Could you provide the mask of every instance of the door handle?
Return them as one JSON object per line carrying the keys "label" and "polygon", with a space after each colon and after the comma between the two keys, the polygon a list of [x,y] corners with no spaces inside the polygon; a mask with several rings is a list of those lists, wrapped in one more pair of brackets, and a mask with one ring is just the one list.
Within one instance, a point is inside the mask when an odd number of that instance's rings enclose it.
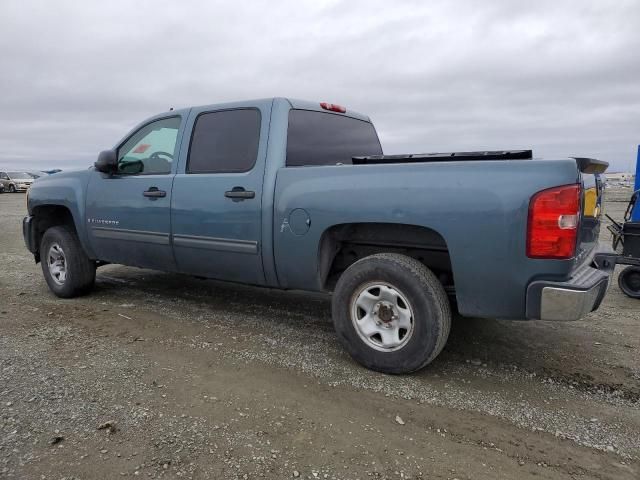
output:
{"label": "door handle", "polygon": [[150,187],[149,189],[143,192],[143,196],[147,197],[156,198],[166,197],[166,192],[162,190],[160,190],[156,187]]}
{"label": "door handle", "polygon": [[255,197],[255,192],[246,190],[242,187],[233,187],[233,189],[224,193],[225,198],[231,198],[234,202],[241,201],[247,199],[251,199]]}

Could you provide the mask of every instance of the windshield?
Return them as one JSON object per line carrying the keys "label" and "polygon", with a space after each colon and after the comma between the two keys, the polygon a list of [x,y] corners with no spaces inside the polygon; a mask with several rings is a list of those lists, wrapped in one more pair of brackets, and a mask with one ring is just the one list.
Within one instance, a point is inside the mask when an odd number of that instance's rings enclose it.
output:
{"label": "windshield", "polygon": [[28,174],[29,173],[23,172],[8,172],[8,176],[12,179],[33,179],[33,177]]}

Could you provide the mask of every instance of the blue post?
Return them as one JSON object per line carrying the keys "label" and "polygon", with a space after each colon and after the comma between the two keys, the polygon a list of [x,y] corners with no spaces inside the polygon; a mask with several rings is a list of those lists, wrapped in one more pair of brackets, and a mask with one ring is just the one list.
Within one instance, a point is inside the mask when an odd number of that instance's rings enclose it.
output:
{"label": "blue post", "polygon": [[[638,149],[636,168],[635,184],[634,191],[640,190],[640,146],[639,144]],[[632,221],[640,221],[640,206],[636,200],[636,204],[632,213]]]}

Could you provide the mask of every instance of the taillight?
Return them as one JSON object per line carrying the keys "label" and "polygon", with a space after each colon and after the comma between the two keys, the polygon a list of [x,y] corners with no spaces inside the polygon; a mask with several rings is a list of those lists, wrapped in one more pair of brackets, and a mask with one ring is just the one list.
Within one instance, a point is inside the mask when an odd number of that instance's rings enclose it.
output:
{"label": "taillight", "polygon": [[342,106],[325,102],[321,102],[323,103],[320,103],[321,108],[325,109],[326,110],[341,113],[346,113],[346,108]]}
{"label": "taillight", "polygon": [[575,254],[580,212],[580,185],[573,184],[564,186],[556,187],[539,192],[532,197],[529,207],[527,242],[527,256],[531,258],[564,259],[572,258]]}

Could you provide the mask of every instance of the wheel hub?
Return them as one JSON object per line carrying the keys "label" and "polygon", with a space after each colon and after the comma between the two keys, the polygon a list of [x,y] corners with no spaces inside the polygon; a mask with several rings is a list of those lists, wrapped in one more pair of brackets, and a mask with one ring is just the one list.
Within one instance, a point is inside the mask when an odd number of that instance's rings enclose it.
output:
{"label": "wheel hub", "polygon": [[413,333],[414,327],[413,313],[406,296],[394,286],[380,282],[373,282],[364,285],[353,294],[351,302],[351,318],[356,331],[360,337],[368,346],[381,351],[392,351],[397,350],[405,346]]}
{"label": "wheel hub", "polygon": [[66,266],[66,258],[63,250],[56,242],[50,246],[47,257],[47,264],[50,275],[54,282],[59,285],[63,285],[66,280],[67,269]]}
{"label": "wheel hub", "polygon": [[381,322],[385,324],[390,324],[388,323],[398,318],[398,314],[395,311],[393,305],[386,301],[382,301],[377,303],[374,309],[373,313],[377,319]]}

